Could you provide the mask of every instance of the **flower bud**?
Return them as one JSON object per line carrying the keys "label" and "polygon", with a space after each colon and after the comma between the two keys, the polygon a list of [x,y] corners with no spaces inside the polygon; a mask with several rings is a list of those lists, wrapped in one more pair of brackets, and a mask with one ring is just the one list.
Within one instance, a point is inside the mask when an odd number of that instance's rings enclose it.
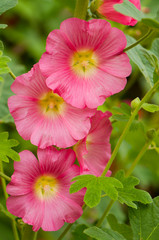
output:
{"label": "flower bud", "polygon": [[146,136],[148,140],[153,140],[156,136],[156,130],[154,129],[150,129],[146,132]]}
{"label": "flower bud", "polygon": [[138,97],[136,98],[135,99],[131,101],[131,108],[134,110],[139,104],[140,103],[140,99]]}

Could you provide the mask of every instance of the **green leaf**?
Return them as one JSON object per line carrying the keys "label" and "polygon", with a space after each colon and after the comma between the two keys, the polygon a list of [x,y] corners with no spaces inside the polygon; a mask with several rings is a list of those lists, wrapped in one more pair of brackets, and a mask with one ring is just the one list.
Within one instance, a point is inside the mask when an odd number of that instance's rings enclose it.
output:
{"label": "green leaf", "polygon": [[142,21],[143,23],[151,28],[154,28],[155,30],[159,30],[159,22],[157,20],[150,18],[143,18]]}
{"label": "green leaf", "polygon": [[0,60],[0,74],[4,74],[9,72],[10,71],[8,65],[6,64],[12,60],[10,58],[6,56],[2,56],[2,52],[1,51]]}
{"label": "green leaf", "polygon": [[75,228],[75,230],[74,228],[72,232],[73,238],[73,239],[78,240],[86,240],[89,238],[86,236],[87,235],[83,233],[84,230],[88,228],[89,227],[84,224],[80,224],[81,225],[77,225]]}
{"label": "green leaf", "polygon": [[123,185],[123,188],[119,189],[117,189],[118,191],[118,201],[122,203],[124,203],[129,206],[133,208],[137,208],[136,202],[135,204],[134,201],[136,201],[140,202],[144,204],[150,203],[152,202],[152,198],[151,198],[150,194],[143,190],[137,189],[134,187],[140,183],[138,182],[140,182],[138,178],[131,176],[127,177],[126,178],[123,170],[121,170],[116,173],[115,178],[119,180]]}
{"label": "green leaf", "polygon": [[110,119],[111,121],[115,120],[116,121],[123,121],[121,122],[125,121],[124,122],[129,120],[129,117],[125,115],[117,114],[115,114],[111,116]]}
{"label": "green leaf", "polygon": [[159,111],[159,106],[154,104],[144,103],[142,106],[143,109],[149,112],[153,113]]}
{"label": "green leaf", "polygon": [[159,38],[158,38],[154,40],[152,44],[151,50],[157,57],[159,61]]}
{"label": "green leaf", "polygon": [[146,240],[158,240],[159,238],[159,197],[155,197],[157,198],[154,198],[152,203],[147,205],[144,205],[140,203],[137,203],[137,209],[135,209],[129,208],[129,215],[130,223],[132,227],[134,238],[136,240],[141,240],[139,239]]}
{"label": "green leaf", "polygon": [[136,8],[134,4],[133,4],[129,1],[128,0],[124,0],[123,3],[119,4],[115,4],[114,7],[115,10],[121,13],[126,16],[129,16],[139,21],[144,17],[144,14]]}
{"label": "green leaf", "polygon": [[127,240],[124,237],[117,232],[114,231],[110,229],[102,228],[92,227],[90,228],[89,228],[85,230],[84,229],[84,233],[93,238],[99,240]]}
{"label": "green leaf", "polygon": [[131,108],[128,104],[124,103],[121,103],[121,107],[116,107],[116,106],[112,108],[114,110],[119,113],[121,113],[125,115],[130,116],[131,114]]}
{"label": "green leaf", "polygon": [[19,143],[15,140],[13,139],[9,139],[8,141],[8,132],[2,132],[4,133],[0,133],[0,160],[4,161],[5,162],[9,162],[8,156],[9,157],[13,160],[16,161],[20,161],[20,157],[18,153],[13,150],[12,147],[14,147],[18,145]]}
{"label": "green leaf", "polygon": [[9,25],[6,24],[0,24],[0,29],[4,29]]}
{"label": "green leaf", "polygon": [[[127,53],[129,57],[136,65],[144,76],[147,81],[150,85],[151,87],[154,85],[153,76],[155,70],[154,61],[154,54],[142,47],[141,45],[137,45],[137,46],[127,51]],[[137,41],[133,38],[129,36],[125,36],[127,37],[127,43],[128,46],[136,42]]]}
{"label": "green leaf", "polygon": [[15,7],[18,2],[18,0],[1,0],[0,3],[0,15],[6,11],[14,7]]}
{"label": "green leaf", "polygon": [[123,236],[128,240],[133,240],[133,234],[132,230],[130,226],[126,224],[119,224],[115,216],[111,214],[109,214],[107,218],[109,224],[112,230],[113,230],[117,232]]}
{"label": "green leaf", "polygon": [[14,121],[11,115],[10,115],[7,102],[8,102],[8,98],[13,95],[12,91],[11,91],[10,87],[13,81],[11,77],[7,77],[4,81],[0,81],[0,122],[6,122],[4,123],[10,122],[14,122]]}
{"label": "green leaf", "polygon": [[70,193],[74,193],[85,187],[87,188],[86,195],[85,193],[84,201],[90,208],[94,207],[99,204],[101,198],[101,194],[103,190],[108,196],[114,200],[117,200],[118,196],[118,191],[115,189],[118,187],[122,188],[122,184],[116,179],[112,177],[96,177],[93,175],[81,175],[72,179],[72,181],[77,181],[71,185],[70,189]]}

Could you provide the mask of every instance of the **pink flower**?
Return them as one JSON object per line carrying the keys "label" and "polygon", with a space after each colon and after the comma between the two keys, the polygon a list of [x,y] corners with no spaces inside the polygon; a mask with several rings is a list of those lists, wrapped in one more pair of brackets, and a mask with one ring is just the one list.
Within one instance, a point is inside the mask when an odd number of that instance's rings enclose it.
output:
{"label": "pink flower", "polygon": [[[111,155],[111,146],[109,142],[112,129],[112,127],[109,118],[112,114],[110,112],[102,113],[101,111],[97,111],[96,115],[92,117],[91,122],[91,128],[87,136],[83,139],[78,142],[74,147],[78,161],[79,161],[81,169],[81,173],[88,174],[88,173],[93,174],[97,176],[101,175]],[[110,171],[109,174],[107,175],[110,175]]]}
{"label": "pink flower", "polygon": [[[117,4],[123,3],[123,0],[100,0],[99,2],[99,6],[97,10],[97,11],[107,19],[120,23],[124,25],[127,25],[134,26],[137,22],[138,21],[129,16],[126,16],[118,12],[114,9],[114,5]],[[130,2],[134,4],[137,9],[141,10],[141,7],[140,0],[129,0]]]}
{"label": "pink flower", "polygon": [[116,28],[111,28],[111,24],[103,20],[91,20],[87,22],[83,20],[74,18],[71,18],[66,20],[61,24],[60,29],[52,31],[47,38],[46,51],[42,56],[39,63],[41,71],[47,78],[46,82],[49,88],[58,92],[61,97],[67,102],[76,107],[83,108],[86,106],[90,108],[95,108],[103,103],[106,97],[108,97],[122,90],[125,86],[126,82],[126,78],[131,72],[131,66],[127,54],[122,52],[126,45],[126,38],[122,31]]}
{"label": "pink flower", "polygon": [[46,86],[45,79],[42,75],[39,68],[38,64],[35,64],[31,71],[16,78],[14,82],[11,87],[12,90],[16,95],[10,97],[8,103],[10,111],[15,121],[16,126],[19,133],[26,141],[30,139],[32,144],[39,146],[40,148],[44,148],[48,146],[55,145],[61,148],[69,147],[75,144],[79,140],[86,136],[90,128],[90,117],[94,114],[95,110],[93,110],[86,108],[82,110],[74,107],[65,102],[62,97],[61,97]]}
{"label": "pink flower", "polygon": [[14,172],[11,178],[11,182],[7,186],[7,192],[11,195],[7,200],[7,208],[9,212],[18,217],[22,218],[24,222],[30,225],[33,225],[33,230],[38,231],[40,227],[45,231],[55,231],[62,227],[65,222],[72,223],[82,215],[83,195],[83,190],[74,194],[69,194],[69,188],[71,184],[71,179],[79,174],[79,168],[77,165],[73,164],[76,158],[72,149],[68,149],[57,151],[54,147],[50,147],[43,150],[39,148],[37,153],[39,161],[36,158],[31,152],[26,150],[20,153],[21,162],[14,162]]}

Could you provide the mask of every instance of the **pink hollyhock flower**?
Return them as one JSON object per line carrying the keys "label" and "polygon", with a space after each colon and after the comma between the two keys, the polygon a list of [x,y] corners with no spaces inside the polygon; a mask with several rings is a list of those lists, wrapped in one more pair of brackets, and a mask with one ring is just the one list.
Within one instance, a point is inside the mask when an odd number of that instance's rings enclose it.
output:
{"label": "pink hollyhock flower", "polygon": [[[79,161],[81,169],[81,173],[88,174],[88,173],[93,174],[97,176],[101,175],[107,163],[111,156],[111,146],[109,142],[112,129],[111,123],[109,119],[110,115],[111,117],[111,112],[102,113],[101,111],[97,111],[95,115],[95,116],[92,117],[91,122],[91,128],[87,136],[83,139],[78,142],[74,147],[78,161]],[[108,175],[109,176],[110,174],[110,170]]]}
{"label": "pink hollyhock flower", "polygon": [[82,110],[74,107],[69,104],[61,97],[46,86],[45,79],[42,75],[39,68],[38,64],[35,64],[31,71],[16,78],[14,82],[11,87],[12,90],[16,95],[10,97],[8,103],[10,111],[15,121],[16,126],[19,133],[26,141],[30,139],[32,144],[39,146],[40,148],[44,148],[51,145],[55,145],[61,148],[69,147],[75,144],[79,140],[86,136],[90,128],[90,118],[96,111],[86,108]]}
{"label": "pink hollyhock flower", "polygon": [[30,225],[33,225],[33,230],[38,231],[40,227],[45,231],[55,231],[62,227],[65,222],[72,223],[82,215],[83,196],[84,196],[83,190],[74,194],[69,194],[69,188],[71,184],[71,179],[79,174],[79,168],[77,165],[73,164],[75,160],[75,153],[70,149],[61,150],[59,151],[52,147],[50,147],[43,150],[39,148],[37,153],[39,161],[36,158],[31,152],[26,150],[20,153],[21,162],[14,162],[14,172],[11,178],[11,182],[7,186],[7,192],[11,195],[7,200],[7,208],[9,212],[18,217],[22,218],[24,222]]}
{"label": "pink hollyhock flower", "polygon": [[116,28],[111,28],[111,24],[104,20],[96,19],[87,22],[83,20],[74,18],[71,18],[66,20],[61,24],[60,29],[52,31],[47,38],[46,51],[42,56],[39,63],[41,71],[47,78],[46,82],[49,88],[58,92],[65,101],[76,107],[83,108],[86,106],[90,108],[95,108],[103,103],[106,97],[108,97],[122,90],[125,86],[126,82],[126,78],[131,72],[131,66],[127,54],[122,52],[127,43],[126,38],[122,31]]}
{"label": "pink hollyhock flower", "polygon": [[[123,3],[123,0],[99,0],[99,6],[97,10],[97,12],[98,12],[102,15],[107,19],[120,23],[124,25],[127,25],[134,26],[137,22],[138,21],[129,16],[126,16],[118,12],[114,9],[114,5],[117,4]],[[140,0],[129,0],[130,2],[134,4],[137,9],[141,10],[141,7]]]}

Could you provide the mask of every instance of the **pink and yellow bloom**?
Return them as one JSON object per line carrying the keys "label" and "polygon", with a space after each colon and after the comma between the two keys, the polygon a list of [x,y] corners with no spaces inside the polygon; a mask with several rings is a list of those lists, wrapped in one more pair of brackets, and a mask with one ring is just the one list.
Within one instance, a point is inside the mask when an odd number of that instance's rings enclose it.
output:
{"label": "pink and yellow bloom", "polygon": [[[91,128],[87,136],[83,139],[78,142],[74,147],[78,161],[79,161],[81,170],[81,173],[93,174],[97,176],[100,176],[105,168],[107,163],[111,156],[111,152],[110,137],[112,129],[111,123],[109,119],[112,113],[108,112],[102,113],[101,111],[97,111],[95,115],[95,116],[92,117],[91,122]],[[110,170],[109,172],[108,176],[109,174],[110,176]]]}
{"label": "pink and yellow bloom", "polygon": [[[137,23],[137,20],[129,16],[126,16],[118,12],[114,9],[114,5],[123,3],[123,0],[97,0],[98,2],[99,7],[97,8],[97,12],[98,12],[102,15],[107,19],[120,23],[124,25],[128,25],[133,26]],[[129,2],[133,3],[136,8],[140,10],[141,10],[141,7],[140,0],[129,0]]]}
{"label": "pink and yellow bloom", "polygon": [[40,227],[45,231],[55,231],[62,227],[65,222],[72,223],[82,215],[83,195],[84,197],[83,190],[77,193],[71,194],[69,192],[69,188],[71,184],[71,179],[79,174],[79,167],[74,164],[75,158],[75,154],[72,149],[68,149],[57,151],[54,147],[50,147],[43,150],[39,148],[37,153],[39,161],[36,158],[31,152],[26,150],[20,153],[21,162],[14,162],[14,172],[11,178],[11,182],[7,186],[7,192],[11,195],[7,200],[7,208],[9,212],[18,217],[22,218],[25,223],[33,226],[33,230],[37,232]]}
{"label": "pink and yellow bloom", "polygon": [[81,110],[72,106],[65,101],[58,93],[59,92],[54,92],[46,86],[46,79],[42,75],[39,68],[37,63],[29,72],[18,77],[15,80],[11,87],[12,90],[16,95],[10,97],[8,103],[9,109],[15,121],[16,126],[17,130],[22,137],[26,140],[30,140],[32,144],[36,145],[41,148],[44,148],[53,145],[63,148],[69,147],[75,144],[79,140],[87,135],[91,126],[90,123],[90,118],[96,111],[86,108]]}
{"label": "pink and yellow bloom", "polygon": [[46,82],[49,88],[57,92],[65,101],[74,106],[80,108],[88,107],[91,108],[95,108],[103,103],[106,97],[108,97],[122,90],[126,84],[126,78],[131,72],[131,67],[128,56],[123,51],[127,43],[126,38],[122,31],[116,28],[111,28],[111,24],[102,19],[86,21],[74,18],[71,18],[66,20],[61,24],[60,29],[52,31],[47,38],[46,51],[42,56],[39,63],[41,71],[47,79]]}

